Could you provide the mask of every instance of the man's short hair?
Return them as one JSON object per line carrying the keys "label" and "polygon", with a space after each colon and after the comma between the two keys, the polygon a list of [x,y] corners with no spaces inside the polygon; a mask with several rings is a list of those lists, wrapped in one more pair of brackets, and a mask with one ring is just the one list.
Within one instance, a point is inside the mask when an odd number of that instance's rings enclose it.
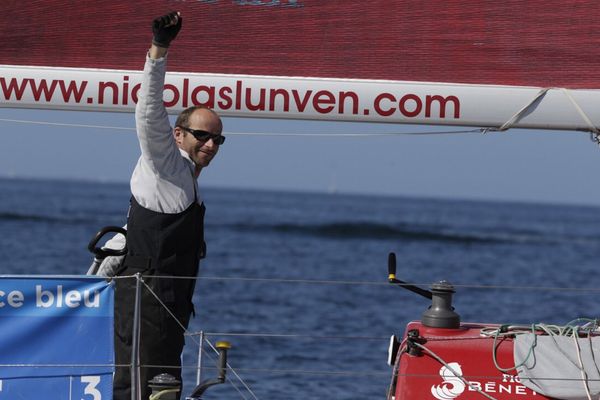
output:
{"label": "man's short hair", "polygon": [[177,120],[176,121],[175,126],[188,127],[189,127],[189,121],[190,117],[196,110],[205,109],[209,111],[218,117],[218,114],[211,109],[207,107],[202,105],[197,105],[199,106],[195,106],[189,107],[181,112],[178,116]]}

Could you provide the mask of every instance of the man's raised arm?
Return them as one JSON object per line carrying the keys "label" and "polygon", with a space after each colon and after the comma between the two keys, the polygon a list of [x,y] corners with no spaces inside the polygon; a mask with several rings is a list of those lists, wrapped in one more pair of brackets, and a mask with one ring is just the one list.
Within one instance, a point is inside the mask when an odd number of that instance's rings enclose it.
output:
{"label": "man's raised arm", "polygon": [[[142,156],[138,165],[143,176],[169,176],[177,171],[181,163],[181,158],[172,134],[172,130],[163,101],[163,91],[166,68],[166,56],[169,45],[176,37],[182,26],[182,18],[178,12],[173,12],[157,18],[152,23],[153,40],[144,69],[144,73],[140,94],[136,108],[136,125]],[[139,174],[134,173],[132,180],[139,178]],[[138,189],[132,188],[134,195],[138,195]]]}

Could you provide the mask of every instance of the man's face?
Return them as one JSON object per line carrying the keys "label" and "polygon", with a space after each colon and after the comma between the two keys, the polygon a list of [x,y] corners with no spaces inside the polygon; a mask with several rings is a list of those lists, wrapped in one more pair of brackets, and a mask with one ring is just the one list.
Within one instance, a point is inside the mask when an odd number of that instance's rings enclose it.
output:
{"label": "man's face", "polygon": [[[208,166],[220,148],[212,139],[205,141],[201,141],[197,139],[190,133],[186,132],[180,128],[176,127],[174,132],[178,147],[187,152],[196,166],[202,168]],[[194,111],[189,120],[189,128],[193,130],[201,130],[219,135],[221,134],[222,126],[219,117],[210,111],[205,109],[199,109]]]}

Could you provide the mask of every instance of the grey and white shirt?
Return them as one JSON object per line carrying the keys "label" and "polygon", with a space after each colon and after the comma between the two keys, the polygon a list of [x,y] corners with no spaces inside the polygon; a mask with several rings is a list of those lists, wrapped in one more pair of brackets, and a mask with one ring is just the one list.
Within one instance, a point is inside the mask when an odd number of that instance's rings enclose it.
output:
{"label": "grey and white shirt", "polygon": [[[137,134],[141,150],[141,155],[133,172],[130,182],[131,193],[139,204],[145,208],[156,212],[170,214],[180,213],[188,208],[194,200],[202,202],[197,186],[197,181],[194,175],[195,165],[186,152],[178,148],[173,136],[173,132],[163,100],[163,93],[167,56],[159,59],[146,58],[142,83],[135,114]],[[113,276],[115,271],[121,263],[123,257],[106,257],[96,274],[102,276]],[[119,249],[125,246],[125,237],[118,233],[103,246],[106,248]]]}

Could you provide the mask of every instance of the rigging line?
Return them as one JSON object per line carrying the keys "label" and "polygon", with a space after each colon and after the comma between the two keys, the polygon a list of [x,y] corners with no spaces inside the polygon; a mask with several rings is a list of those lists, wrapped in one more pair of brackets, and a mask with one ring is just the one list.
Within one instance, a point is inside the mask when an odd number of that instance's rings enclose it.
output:
{"label": "rigging line", "polygon": [[553,326],[552,325],[538,324],[548,335],[548,336],[552,341],[557,350],[561,353],[568,362],[575,367],[578,368],[577,363],[570,357],[568,352],[557,342],[556,337],[565,335],[565,329],[562,327],[558,327],[558,333],[552,330]]}
{"label": "rigging line", "polygon": [[[258,400],[257,396],[254,393],[241,377],[238,374],[235,369],[233,369],[229,363],[230,362],[227,362],[227,366],[230,370],[236,377],[238,380],[252,396],[255,400]],[[208,344],[210,348],[212,348],[215,353],[218,353],[218,351],[209,340],[205,338],[206,343]],[[237,388],[234,384],[236,388],[237,391]]]}
{"label": "rigging line", "polygon": [[[182,369],[197,369],[197,365],[191,366],[186,365],[176,366],[161,365],[149,364],[142,364],[139,366],[146,368],[158,368],[166,370],[171,369],[175,370]],[[247,398],[233,382],[230,378],[226,376],[227,381],[240,395],[244,400],[247,400]],[[204,366],[200,369],[205,370],[214,370],[218,371],[217,367]],[[228,363],[227,365],[235,375],[235,372]],[[243,383],[243,382],[236,373],[236,377]],[[252,393],[252,392],[248,387],[248,391]],[[254,397],[256,400],[260,400],[258,398]]]}
{"label": "rigging line", "polygon": [[[390,372],[366,371],[338,370],[308,370],[286,369],[273,369],[251,368],[238,368],[237,371],[271,374],[284,374],[291,373],[301,375],[313,375],[318,374],[336,376],[389,376]],[[535,378],[520,377],[521,380],[532,380],[566,382],[584,382],[584,379],[578,378],[535,377]],[[473,381],[489,380],[502,382],[505,377],[501,375],[477,375],[469,374],[463,376]],[[439,374],[398,373],[395,377],[420,378],[439,378]],[[586,382],[600,382],[600,379],[588,378]],[[203,367],[203,370],[219,370],[215,367]],[[182,368],[194,368],[193,366],[187,367],[182,365]],[[519,375],[510,375],[515,377]]]}
{"label": "rigging line", "polygon": [[[247,390],[254,398],[255,400],[259,400],[252,391],[245,383],[237,374],[233,368],[227,362],[227,366],[230,370],[242,384]],[[233,387],[244,400],[247,400],[247,398],[230,377],[226,375],[225,380]],[[205,370],[212,370],[219,371],[220,368],[207,366],[204,366],[200,369]],[[181,368],[183,369],[188,368],[182,364]],[[197,366],[190,367],[196,369]],[[205,338],[204,340],[208,343],[208,342]]]}
{"label": "rigging line", "polygon": [[[358,336],[329,336],[298,334],[286,334],[264,333],[257,333],[243,332],[239,333],[231,332],[204,332],[204,335],[211,336],[225,336],[248,337],[260,337],[283,338],[297,338],[320,339],[330,339],[353,340],[384,340],[389,341],[389,337]],[[199,332],[189,334],[196,336],[200,334]]]}
{"label": "rigging line", "polygon": [[[274,373],[278,374],[283,373],[297,373],[309,375],[319,374],[340,375],[359,375],[388,376],[390,372],[373,372],[342,370],[335,371],[319,370],[276,369],[242,368],[237,368],[237,371]],[[0,367],[60,367],[126,367],[131,364],[0,364]],[[186,369],[197,369],[195,365],[170,366],[149,364],[142,364],[143,367],[159,367],[167,369],[174,369],[179,368]],[[576,378],[536,377],[535,379],[553,381],[569,381],[580,382],[585,379]],[[500,380],[504,377],[496,375],[466,375],[471,379],[481,379]],[[409,377],[427,377],[434,378],[439,377],[439,374],[398,374],[398,376]],[[218,370],[218,367],[208,366],[203,366],[202,370]],[[587,382],[600,382],[600,379],[592,378],[588,378]]]}
{"label": "rigging line", "polygon": [[[141,282],[152,295],[159,303],[168,313],[183,330],[184,334],[189,332],[186,328],[166,305],[149,286],[143,279],[143,277],[139,278],[137,275],[136,278],[141,280]],[[229,364],[228,365],[230,369],[236,376],[241,383],[246,387],[248,391],[254,395],[247,385]],[[199,346],[202,345],[197,341],[195,337],[191,337],[194,342]],[[206,342],[218,353],[218,352],[212,345],[209,341],[205,339]],[[237,387],[230,382],[237,391]],[[254,397],[257,400],[259,399],[254,396]],[[241,396],[245,399],[245,396]]]}
{"label": "rigging line", "polygon": [[[381,286],[392,286],[388,281],[349,281],[296,279],[274,278],[227,277],[209,276],[188,277],[180,276],[169,276],[153,275],[144,277],[175,279],[230,281],[265,282],[266,283],[298,283],[307,284],[340,285],[358,285]],[[600,292],[600,288],[561,287],[531,286],[490,285],[472,284],[452,284],[456,288],[479,289],[523,290],[550,291],[579,292]],[[411,283],[395,284],[391,287],[410,286],[422,286],[429,287],[432,282],[425,283]],[[113,279],[133,278],[133,275],[126,276],[112,277]]]}
{"label": "rigging line", "polygon": [[[491,336],[469,337],[438,337],[426,335],[424,338],[432,342],[436,341],[440,342],[463,341],[486,340],[491,340],[494,338]],[[500,334],[501,337],[512,336],[508,334]],[[480,335],[485,335],[482,331],[487,328],[481,328]],[[514,334],[519,333],[518,331]]]}
{"label": "rigging line", "polygon": [[570,91],[565,88],[560,89],[571,102],[576,110],[588,126],[588,131],[589,129],[591,135],[590,137],[592,141],[600,145],[600,130],[595,126],[591,120],[583,110],[571,94]]}
{"label": "rigging line", "polygon": [[[347,281],[325,280],[294,279],[276,278],[261,278],[239,277],[213,277],[215,276],[205,277],[201,276],[195,277],[173,276],[157,276],[153,275],[153,278],[187,279],[202,280],[244,281],[257,282],[290,283],[324,284],[355,285],[370,285],[385,286],[390,284],[386,282],[366,281]],[[125,276],[115,277],[116,278],[125,278]],[[126,276],[130,278],[131,276]]]}
{"label": "rigging line", "polygon": [[[462,130],[440,131],[413,132],[361,133],[280,133],[258,132],[223,132],[227,135],[238,136],[279,136],[283,137],[287,136],[292,137],[300,136],[309,137],[339,137],[386,136],[409,135],[425,135],[448,134],[475,133],[482,132],[480,127],[475,129]],[[22,120],[0,118],[1,122],[21,123],[26,124],[44,125],[83,128],[99,129],[136,131],[134,127],[125,127],[98,125],[83,124],[63,123],[44,121]]]}
{"label": "rigging line", "polygon": [[[254,368],[237,368],[238,371],[245,372],[250,372],[272,374],[285,374],[290,373],[302,375],[314,375],[318,374],[336,376],[388,376],[391,374],[387,371],[364,371],[342,370],[312,370],[290,369],[276,369]],[[492,381],[501,381],[505,378],[500,375],[470,375],[463,375],[472,380],[482,380],[486,379]],[[398,373],[397,376],[419,378],[439,378],[440,375],[435,373],[425,374]],[[535,380],[558,381],[583,382],[583,378],[567,378],[545,377],[536,377]],[[587,382],[600,382],[600,379],[588,378]],[[217,370],[217,368],[206,366],[202,370]],[[519,378],[523,380],[530,380],[534,378]],[[194,368],[194,366],[189,366],[188,368]],[[185,365],[181,367],[186,369]]]}
{"label": "rigging line", "polygon": [[514,124],[521,120],[521,119],[530,109],[534,108],[535,104],[542,98],[546,95],[546,93],[552,88],[543,88],[537,93],[535,97],[524,106],[518,111],[507,121],[501,126],[497,128],[491,127],[481,129],[481,132],[485,134],[491,131],[505,131],[512,128]]}
{"label": "rigging line", "polygon": [[518,368],[526,366],[527,362],[534,353],[534,350],[537,345],[537,337],[536,332],[535,325],[532,324],[531,329],[531,333],[533,333],[533,342],[529,349],[525,359],[518,364],[508,367],[500,367],[497,357],[497,352],[499,348],[499,345],[497,341],[501,336],[504,340],[505,335],[501,335],[501,329],[497,329],[496,333],[493,337],[492,350],[492,358],[494,365],[500,372],[507,373],[513,371],[513,370],[518,372]]}
{"label": "rigging line", "polygon": [[[274,374],[295,373],[302,375],[311,375],[320,374],[336,376],[355,376],[365,375],[370,376],[390,376],[390,371],[364,371],[342,370],[308,370],[286,369],[239,368],[238,368],[237,371]],[[521,381],[526,380],[530,381],[533,380],[559,382],[584,382],[584,379],[580,378],[534,377],[536,378],[518,377]],[[503,382],[505,378],[503,375],[476,375],[472,374],[464,375],[464,377],[474,381],[486,380]],[[419,378],[440,378],[439,373],[397,373],[396,377]],[[218,367],[202,367],[203,370],[216,371]],[[600,382],[599,378],[588,378],[587,382]],[[192,369],[196,366],[182,366],[182,369]],[[162,367],[151,365],[143,365],[149,367]],[[509,375],[516,378],[519,375]]]}

